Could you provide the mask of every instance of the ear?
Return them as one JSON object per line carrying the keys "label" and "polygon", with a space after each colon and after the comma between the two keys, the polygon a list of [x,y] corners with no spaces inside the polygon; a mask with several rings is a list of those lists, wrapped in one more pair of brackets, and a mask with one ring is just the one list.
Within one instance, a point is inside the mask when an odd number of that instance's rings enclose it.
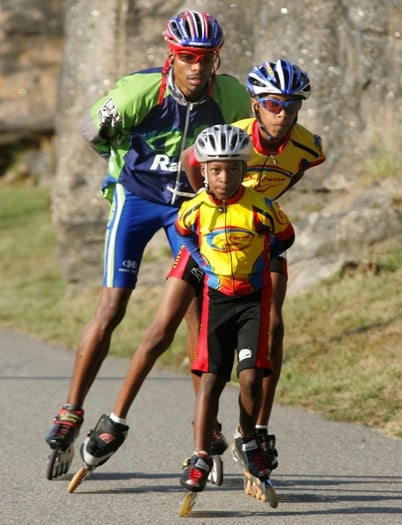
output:
{"label": "ear", "polygon": [[251,101],[251,109],[254,114],[257,114],[258,112],[259,105],[258,101],[254,98],[252,98]]}
{"label": "ear", "polygon": [[243,182],[245,175],[246,177],[247,169],[247,163],[246,161],[242,161],[243,165],[242,166],[242,182]]}
{"label": "ear", "polygon": [[174,54],[169,51],[168,52],[167,54],[170,65],[173,65],[174,61]]}

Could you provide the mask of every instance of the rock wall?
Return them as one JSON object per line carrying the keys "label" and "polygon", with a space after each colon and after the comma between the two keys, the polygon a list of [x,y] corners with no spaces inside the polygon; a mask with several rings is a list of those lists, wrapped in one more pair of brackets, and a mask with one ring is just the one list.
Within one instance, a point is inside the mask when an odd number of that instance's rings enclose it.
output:
{"label": "rock wall", "polygon": [[[52,176],[54,181],[55,161],[53,156],[52,139],[54,132],[54,121],[56,110],[57,80],[62,57],[63,35],[63,18],[59,0],[51,0],[41,2],[28,0],[1,0],[0,5],[0,176],[7,174],[8,179],[31,177],[42,180]],[[27,151],[27,157],[22,153]]]}
{"label": "rock wall", "polygon": [[[328,157],[325,164],[310,171],[288,198],[291,211],[298,210],[298,205],[325,208],[327,202],[336,201],[367,168],[366,159],[381,162],[384,156],[399,159],[402,134],[402,38],[402,0],[385,0],[380,4],[372,0],[360,0],[352,3],[345,0],[289,0],[285,4],[272,0],[255,0],[231,2],[216,0],[192,1],[76,0],[61,3],[56,1],[3,0],[0,5],[0,90],[0,150],[10,152],[19,140],[56,135],[56,164],[49,174],[53,189],[53,208],[59,243],[61,265],[68,281],[82,286],[101,273],[104,227],[107,209],[98,190],[106,168],[105,162],[97,157],[79,135],[77,124],[81,116],[122,74],[144,67],[161,64],[167,51],[161,35],[164,21],[176,12],[189,7],[208,11],[220,20],[226,34],[221,70],[235,75],[244,80],[251,67],[262,60],[285,57],[306,69],[311,77],[313,93],[302,109],[299,121],[322,136]],[[304,244],[300,241],[293,250],[296,259],[302,257]],[[309,230],[308,224],[300,220],[300,238]],[[309,233],[322,236],[330,242],[328,231]],[[49,162],[42,165],[50,171]],[[335,217],[333,208],[329,220]]]}

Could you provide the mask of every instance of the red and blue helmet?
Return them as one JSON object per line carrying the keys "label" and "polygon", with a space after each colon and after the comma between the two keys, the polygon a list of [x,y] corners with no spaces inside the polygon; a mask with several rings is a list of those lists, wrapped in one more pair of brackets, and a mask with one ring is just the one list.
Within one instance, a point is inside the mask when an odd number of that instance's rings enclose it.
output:
{"label": "red and blue helmet", "polygon": [[174,51],[186,50],[200,52],[218,52],[224,43],[224,34],[220,25],[216,19],[207,13],[192,10],[188,10],[179,13],[166,22],[163,36],[170,48]]}

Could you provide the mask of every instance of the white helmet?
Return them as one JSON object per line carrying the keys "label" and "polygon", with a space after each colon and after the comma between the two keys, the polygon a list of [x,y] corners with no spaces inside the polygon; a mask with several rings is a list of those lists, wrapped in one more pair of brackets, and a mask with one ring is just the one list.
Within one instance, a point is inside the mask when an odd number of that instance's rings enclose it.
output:
{"label": "white helmet", "polygon": [[247,132],[237,127],[225,124],[220,124],[204,129],[198,136],[194,145],[194,152],[196,159],[200,162],[206,162],[216,160],[237,160],[248,161],[251,156],[253,145]]}

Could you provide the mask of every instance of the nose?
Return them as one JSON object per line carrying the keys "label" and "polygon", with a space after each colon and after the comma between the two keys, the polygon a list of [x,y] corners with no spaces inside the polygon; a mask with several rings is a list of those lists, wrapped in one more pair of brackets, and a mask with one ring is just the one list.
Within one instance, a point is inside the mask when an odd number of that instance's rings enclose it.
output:
{"label": "nose", "polygon": [[280,112],[276,114],[278,115],[277,116],[281,117],[282,119],[287,118],[293,118],[294,116],[294,114],[289,114],[286,109],[287,108],[282,108]]}
{"label": "nose", "polygon": [[194,71],[200,71],[204,69],[204,65],[202,61],[198,60],[200,61],[198,61],[191,65],[191,69]]}
{"label": "nose", "polygon": [[221,182],[227,183],[228,179],[228,174],[227,170],[221,170],[221,172],[219,174],[219,178]]}

